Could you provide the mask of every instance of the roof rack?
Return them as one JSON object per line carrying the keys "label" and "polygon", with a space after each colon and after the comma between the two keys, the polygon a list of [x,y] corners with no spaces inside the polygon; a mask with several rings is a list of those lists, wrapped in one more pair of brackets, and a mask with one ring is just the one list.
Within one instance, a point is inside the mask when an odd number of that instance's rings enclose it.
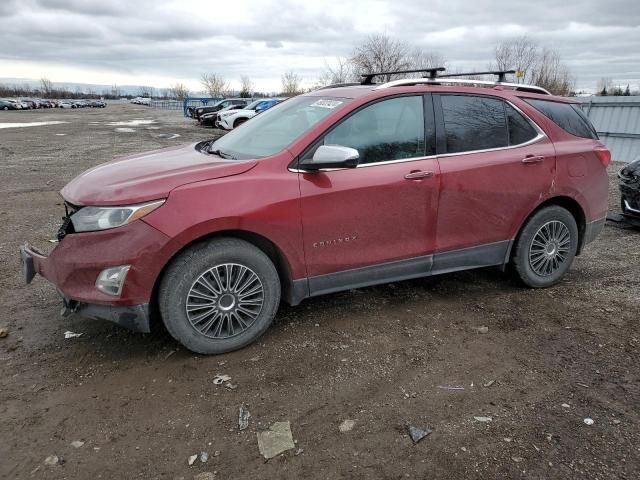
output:
{"label": "roof rack", "polygon": [[551,93],[544,88],[533,85],[481,80],[456,79],[450,78],[439,78],[433,79],[423,78],[403,79],[395,80],[376,86],[376,89],[380,89],[398,86],[416,85],[420,84],[437,85],[458,85],[481,86],[491,87],[502,86],[514,89],[514,90],[540,94],[551,95]]}
{"label": "roof rack", "polygon": [[373,85],[373,78],[377,76],[397,74],[418,73],[426,73],[425,78],[429,78],[433,79],[437,77],[437,73],[446,70],[444,67],[436,67],[432,68],[428,68],[409,70],[394,71],[384,72],[379,72],[363,74],[360,76],[364,79],[359,83],[362,85]]}
{"label": "roof rack", "polygon": [[[433,68],[384,72],[362,74],[363,79],[360,84],[363,85],[374,85],[373,78],[377,76],[398,74],[415,73],[427,73],[421,78],[413,78],[394,80],[387,82],[376,87],[376,89],[405,85],[428,84],[436,85],[445,84],[456,84],[489,86],[493,87],[498,86],[503,86],[511,88],[515,90],[550,95],[552,94],[544,88],[533,85],[506,82],[506,75],[516,73],[516,70],[506,70],[475,72],[444,74],[437,74],[446,70],[443,66]],[[461,79],[456,79],[451,77],[473,76],[474,75],[493,75],[498,77],[496,81]]]}

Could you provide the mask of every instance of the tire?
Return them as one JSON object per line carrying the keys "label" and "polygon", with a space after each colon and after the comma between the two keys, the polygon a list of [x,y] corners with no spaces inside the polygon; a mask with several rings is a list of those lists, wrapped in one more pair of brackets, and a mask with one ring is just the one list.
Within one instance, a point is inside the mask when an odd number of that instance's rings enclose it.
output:
{"label": "tire", "polygon": [[[200,354],[219,354],[239,349],[255,341],[266,331],[273,321],[280,303],[281,288],[277,270],[267,255],[246,241],[233,238],[222,238],[196,244],[181,253],[172,261],[162,279],[158,293],[159,309],[165,325],[170,334],[187,349]],[[238,291],[245,294],[244,300],[224,288],[229,278]],[[263,293],[249,293],[261,288]],[[187,299],[192,310],[187,313]],[[256,277],[247,284],[252,275]],[[247,270],[242,273],[241,267]]]}
{"label": "tire", "polygon": [[577,224],[572,214],[564,208],[554,205],[543,208],[532,215],[521,230],[517,238],[512,259],[516,274],[525,285],[532,288],[545,288],[557,284],[569,269],[577,252],[579,237]]}
{"label": "tire", "polygon": [[235,120],[233,124],[233,128],[236,128],[247,121],[247,119],[245,118],[240,118],[236,120]]}
{"label": "tire", "polygon": [[8,106],[4,106],[3,109],[4,111],[8,111],[9,109],[9,107]]}

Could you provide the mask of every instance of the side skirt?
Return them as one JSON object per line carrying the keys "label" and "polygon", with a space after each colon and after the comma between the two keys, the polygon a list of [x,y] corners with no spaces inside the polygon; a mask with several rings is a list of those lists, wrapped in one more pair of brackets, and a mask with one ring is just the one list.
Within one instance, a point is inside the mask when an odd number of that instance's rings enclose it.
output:
{"label": "side skirt", "polygon": [[297,305],[305,298],[351,289],[447,273],[464,270],[507,264],[512,241],[506,240],[498,242],[457,250],[439,253],[343,271],[329,274],[306,278],[293,281],[285,300],[292,305]]}

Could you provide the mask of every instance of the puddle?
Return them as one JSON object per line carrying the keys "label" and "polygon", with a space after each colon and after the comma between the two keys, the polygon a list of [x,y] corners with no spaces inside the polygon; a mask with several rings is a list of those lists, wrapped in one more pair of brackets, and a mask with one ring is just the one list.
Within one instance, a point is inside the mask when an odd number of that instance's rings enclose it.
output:
{"label": "puddle", "polygon": [[136,130],[131,128],[116,128],[115,131],[120,132],[131,133],[135,133]]}
{"label": "puddle", "polygon": [[66,134],[62,133],[58,133],[54,135],[58,136],[66,136]]}
{"label": "puddle", "polygon": [[146,127],[147,130],[157,130],[161,128],[157,126],[149,126],[151,127]]}
{"label": "puddle", "polygon": [[21,128],[28,127],[43,126],[50,125],[65,124],[70,123],[65,121],[47,121],[45,122],[40,122],[18,123],[0,123],[0,129],[13,128]]}
{"label": "puddle", "polygon": [[156,120],[135,119],[134,120],[117,122],[109,122],[105,123],[106,125],[115,126],[134,126],[147,125],[156,123]]}

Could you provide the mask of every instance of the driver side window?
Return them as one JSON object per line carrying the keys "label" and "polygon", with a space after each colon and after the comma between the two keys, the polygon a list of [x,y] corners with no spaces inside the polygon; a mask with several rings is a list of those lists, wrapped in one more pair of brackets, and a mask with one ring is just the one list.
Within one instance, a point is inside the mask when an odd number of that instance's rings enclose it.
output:
{"label": "driver side window", "polygon": [[393,98],[374,103],[353,114],[329,132],[319,144],[345,146],[358,150],[360,157],[360,164],[366,164],[425,156],[425,143],[423,101],[423,96],[406,96]]}

